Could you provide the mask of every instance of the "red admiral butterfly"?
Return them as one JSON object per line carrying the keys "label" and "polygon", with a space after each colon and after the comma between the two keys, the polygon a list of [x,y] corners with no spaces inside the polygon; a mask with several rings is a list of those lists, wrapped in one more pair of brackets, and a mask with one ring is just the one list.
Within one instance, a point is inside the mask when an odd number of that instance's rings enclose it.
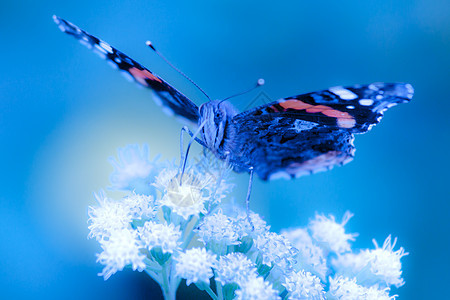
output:
{"label": "red admiral butterfly", "polygon": [[113,66],[141,85],[150,89],[156,94],[155,99],[163,106],[166,111],[198,124],[199,139],[192,134],[197,142],[210,150],[221,159],[226,159],[237,172],[247,171],[251,173],[255,172],[264,180],[282,177],[291,178],[324,170],[330,169],[335,165],[342,165],[352,160],[355,149],[353,145],[354,134],[365,133],[381,120],[384,111],[393,106],[410,101],[414,92],[411,84],[399,83],[378,83],[341,87],[284,98],[240,113],[229,102],[216,100],[207,102],[198,107],[185,96],[159,77],[123,53],[101,40],[87,33],[71,23],[54,16],[54,20],[62,31],[74,37],[105,59]]}

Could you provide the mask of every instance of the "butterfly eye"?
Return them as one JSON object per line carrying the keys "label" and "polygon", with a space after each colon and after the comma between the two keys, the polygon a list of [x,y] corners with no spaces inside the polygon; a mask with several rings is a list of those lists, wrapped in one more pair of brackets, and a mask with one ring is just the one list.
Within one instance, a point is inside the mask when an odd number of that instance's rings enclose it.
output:
{"label": "butterfly eye", "polygon": [[214,118],[214,122],[217,124],[219,124],[221,122],[222,118],[222,113],[219,111],[218,110],[215,114]]}

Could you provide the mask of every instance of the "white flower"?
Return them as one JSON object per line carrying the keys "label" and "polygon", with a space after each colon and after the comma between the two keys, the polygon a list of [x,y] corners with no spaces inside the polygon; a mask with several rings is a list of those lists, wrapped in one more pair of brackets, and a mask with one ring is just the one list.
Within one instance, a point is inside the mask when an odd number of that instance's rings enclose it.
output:
{"label": "white flower", "polygon": [[[353,214],[346,212],[341,223],[336,222],[335,217],[316,214],[307,227],[290,229],[278,234],[270,231],[270,226],[255,212],[247,212],[233,202],[221,203],[223,199],[232,186],[226,182],[226,176],[230,170],[222,161],[202,158],[196,165],[186,169],[182,177],[175,164],[159,164],[148,160],[148,146],[129,145],[119,151],[118,159],[110,158],[115,170],[111,177],[112,188],[128,191],[128,195],[117,202],[107,197],[103,191],[95,195],[99,205],[95,207],[89,207],[89,238],[96,238],[103,249],[96,260],[104,266],[100,275],[107,279],[113,274],[127,267],[140,271],[144,270],[160,284],[166,297],[174,298],[181,279],[186,279],[187,286],[194,282],[213,297],[214,284],[208,287],[211,279],[216,283],[217,298],[254,299],[282,299],[341,300],[391,300],[398,296],[389,296],[391,286],[400,287],[403,283],[400,259],[407,254],[403,248],[394,251],[396,241],[389,236],[381,247],[374,241],[375,249],[352,253],[350,242],[355,240],[356,234],[346,233],[344,227]],[[185,249],[192,244],[201,245],[201,248]],[[161,171],[163,166],[169,168]]]}
{"label": "white flower", "polygon": [[144,260],[145,256],[139,252],[139,244],[136,238],[136,232],[128,229],[123,229],[112,232],[108,240],[104,240],[100,241],[103,251],[98,256],[97,262],[105,265],[104,270],[98,275],[104,277],[105,280],[118,271],[121,271],[127,265],[131,264],[133,270],[137,270],[142,271],[146,267]]}
{"label": "white flower", "polygon": [[289,240],[283,236],[272,232],[266,232],[256,238],[254,242],[256,247],[259,251],[262,256],[263,260],[263,264],[270,266],[273,264],[288,263],[288,264],[293,263],[294,257],[297,253],[297,249],[293,248]]}
{"label": "white flower", "polygon": [[[245,212],[239,214],[235,222],[237,226],[236,227],[237,233],[240,239],[246,236],[255,237],[267,233],[270,227],[266,223],[259,215],[255,213],[250,211],[249,217]],[[250,217],[251,222],[252,223],[248,222]]]}
{"label": "white flower", "polygon": [[217,266],[215,267],[216,273],[216,280],[224,285],[230,283],[236,283],[240,285],[249,278],[257,276],[257,270],[254,263],[247,258],[244,254],[235,252],[220,257]]}
{"label": "white flower", "polygon": [[296,264],[299,268],[312,273],[318,276],[324,280],[328,269],[326,260],[323,249],[318,246],[314,244],[311,238],[306,229],[300,228],[291,229],[282,231],[282,233],[292,244],[298,251],[296,258]]}
{"label": "white flower", "polygon": [[375,240],[373,240],[376,250],[366,250],[370,263],[372,272],[386,282],[387,285],[394,285],[397,287],[403,286],[404,282],[401,276],[402,272],[400,259],[404,256],[408,255],[402,246],[398,251],[393,251],[397,240],[396,237],[391,244],[391,235],[389,235],[384,242],[382,248],[379,247]]}
{"label": "white flower", "polygon": [[155,202],[153,196],[139,195],[134,193],[130,196],[126,197],[122,200],[123,205],[128,208],[130,214],[133,219],[151,219],[156,216],[158,207]]}
{"label": "white flower", "polygon": [[141,151],[139,145],[135,144],[133,145],[127,145],[126,147],[118,149],[118,159],[111,157],[108,159],[114,168],[114,172],[111,174],[110,179],[113,189],[135,191],[139,193],[149,193],[151,190],[151,185],[160,167],[155,163],[158,157],[152,162],[149,161],[149,154],[148,145],[144,144]]}
{"label": "white flower", "polygon": [[232,191],[234,184],[228,182],[228,178],[231,170],[231,166],[225,162],[219,159],[209,151],[205,152],[205,156],[200,159],[196,161],[195,167],[198,173],[204,174],[208,174],[212,177],[213,181],[210,191],[214,199],[212,199],[213,203],[220,203],[222,199]]}
{"label": "white flower", "polygon": [[224,179],[223,179],[219,182],[216,181],[211,192],[213,197],[212,201],[215,203],[219,203],[230,194],[234,187],[234,184],[228,182]]}
{"label": "white flower", "polygon": [[286,282],[282,285],[285,286],[288,292],[288,299],[311,300],[320,300],[325,299],[324,295],[325,295],[324,289],[318,277],[311,274],[302,270],[301,271],[295,272],[290,273],[286,278]]}
{"label": "white flower", "polygon": [[364,250],[357,254],[350,253],[338,257],[333,263],[333,264],[338,271],[348,276],[356,276],[358,280],[361,284],[368,285],[380,284],[383,286],[395,285],[397,287],[403,286],[404,282],[401,276],[401,263],[400,259],[407,254],[402,247],[396,251],[392,251],[396,243],[396,238],[391,244],[391,236],[387,236],[382,248],[379,247],[374,239],[375,250]]}
{"label": "white flower", "polygon": [[217,262],[216,255],[210,253],[204,248],[193,248],[180,253],[179,252],[179,256],[175,257],[176,265],[175,264],[176,275],[186,279],[187,286],[192,283],[203,282],[209,284],[209,280],[213,275],[212,267],[214,267]]}
{"label": "white flower", "polygon": [[365,295],[366,293],[365,299],[370,300],[393,300],[398,296],[396,295],[389,296],[390,289],[388,288],[383,289],[379,289],[375,287],[368,287],[370,288],[365,288]]}
{"label": "white flower", "polygon": [[205,245],[210,242],[214,242],[219,244],[228,245],[235,245],[239,244],[238,239],[239,237],[236,232],[236,226],[232,219],[225,215],[224,215],[220,209],[218,212],[212,215],[205,217],[199,227],[196,231],[201,240]]}
{"label": "white flower", "polygon": [[235,295],[236,295],[236,299],[241,300],[274,300],[281,299],[278,294],[278,291],[274,289],[271,283],[266,281],[261,277],[251,277],[240,285],[240,289],[236,290]]}
{"label": "white flower", "polygon": [[329,278],[330,284],[329,291],[327,295],[328,299],[349,300],[388,300],[395,299],[396,296],[389,296],[389,287],[381,290],[374,287],[367,288],[357,284],[355,278],[349,279],[345,277],[339,276],[338,278]]}
{"label": "white flower", "polygon": [[207,200],[203,193],[205,188],[209,182],[208,178],[194,175],[192,172],[186,172],[183,176],[181,186],[179,175],[172,178],[168,183],[166,187],[166,192],[160,204],[170,208],[174,212],[186,220],[193,215],[197,216],[201,213],[206,214],[205,203]]}
{"label": "white flower", "polygon": [[329,291],[329,296],[335,297],[330,299],[349,300],[354,300],[363,299],[363,287],[362,287],[356,283],[356,279],[349,279],[345,277],[340,276],[336,278],[329,278],[329,284],[330,282]]}
{"label": "white flower", "polygon": [[177,249],[180,244],[180,239],[182,234],[178,227],[176,227],[172,224],[167,225],[163,224],[159,224],[155,222],[151,221],[146,221],[143,227],[138,227],[138,234],[141,241],[144,246],[150,251],[153,247],[160,247],[164,253],[173,253],[173,251]]}
{"label": "white flower", "polygon": [[344,226],[353,215],[347,211],[344,215],[343,219],[341,223],[336,223],[334,216],[330,215],[329,219],[323,215],[319,215],[317,214],[314,220],[310,221],[309,225],[309,229],[311,230],[313,239],[314,239],[322,246],[330,251],[340,254],[351,250],[349,241],[355,241],[356,234],[346,234],[345,231]]}
{"label": "white flower", "polygon": [[132,218],[128,207],[117,201],[115,201],[107,197],[103,190],[96,194],[94,194],[96,199],[101,206],[95,207],[89,207],[88,211],[89,219],[89,226],[90,232],[88,236],[90,238],[95,238],[98,240],[109,237],[111,232],[129,227]]}
{"label": "white flower", "polygon": [[178,173],[178,169],[173,166],[171,168],[167,168],[162,170],[156,177],[154,182],[153,185],[162,192],[165,192],[169,184],[172,180],[172,179],[176,177]]}

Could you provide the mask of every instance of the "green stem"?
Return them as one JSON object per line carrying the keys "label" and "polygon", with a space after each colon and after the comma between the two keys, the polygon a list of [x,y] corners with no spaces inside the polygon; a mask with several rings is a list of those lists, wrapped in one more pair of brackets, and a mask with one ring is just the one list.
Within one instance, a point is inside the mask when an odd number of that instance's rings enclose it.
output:
{"label": "green stem", "polygon": [[155,271],[148,268],[146,268],[145,271],[149,276],[159,284],[161,285],[161,282],[162,280],[158,273],[155,272]]}
{"label": "green stem", "polygon": [[205,285],[205,290],[213,300],[218,300],[218,297],[217,296],[213,291],[209,285]]}
{"label": "green stem", "polygon": [[219,300],[223,300],[224,299],[223,296],[223,292],[221,283],[216,281],[216,286],[218,297]]}
{"label": "green stem", "polygon": [[162,271],[163,282],[164,288],[168,290],[169,285],[168,284],[168,278],[166,266],[167,265],[163,266]]}
{"label": "green stem", "polygon": [[161,271],[161,267],[158,263],[153,260],[148,258],[147,256],[144,260],[144,262],[147,266],[147,268],[150,268],[156,271]]}
{"label": "green stem", "polygon": [[165,300],[175,300],[176,294],[176,290],[174,291],[172,290],[170,285],[169,283],[169,279],[167,271],[167,264],[165,264],[162,269],[162,279],[163,277],[162,289],[164,297]]}
{"label": "green stem", "polygon": [[182,245],[182,249],[186,249],[190,243],[195,234],[194,230],[197,226],[199,222],[199,220],[197,220],[197,222],[192,226],[191,230],[187,233],[186,234],[186,238]]}
{"label": "green stem", "polygon": [[173,294],[174,300],[176,297],[176,293],[179,285],[181,281],[181,279],[175,276],[175,264],[171,263],[170,265],[169,276],[169,289],[172,296]]}

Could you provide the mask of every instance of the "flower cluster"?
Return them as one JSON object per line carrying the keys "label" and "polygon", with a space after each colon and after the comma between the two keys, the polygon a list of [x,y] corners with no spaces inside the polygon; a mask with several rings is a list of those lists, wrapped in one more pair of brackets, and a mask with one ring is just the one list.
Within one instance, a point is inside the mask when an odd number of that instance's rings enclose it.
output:
{"label": "flower cluster", "polygon": [[165,299],[175,299],[176,291],[183,278],[188,286],[193,284],[210,295],[213,299],[395,299],[396,295],[390,295],[391,286],[399,287],[404,284],[401,274],[401,258],[407,254],[402,247],[394,251],[396,239],[387,238],[381,247],[374,241],[375,248],[352,252],[351,243],[358,235],[346,232],[345,225],[353,215],[347,212],[340,223],[334,217],[318,214],[304,227],[286,229],[280,234],[273,232],[263,219],[255,212],[247,212],[227,199],[232,186],[227,179],[229,169],[214,158],[204,158],[192,165],[182,175],[174,164],[149,161],[148,146],[130,145],[119,150],[119,159],[110,159],[115,169],[111,177],[112,190],[128,191],[128,196],[118,200],[110,199],[103,190],[95,195],[99,206],[89,207],[89,237],[97,240],[102,248],[97,261],[105,266],[100,275],[106,279],[127,267],[140,271],[144,271],[160,285]]}

